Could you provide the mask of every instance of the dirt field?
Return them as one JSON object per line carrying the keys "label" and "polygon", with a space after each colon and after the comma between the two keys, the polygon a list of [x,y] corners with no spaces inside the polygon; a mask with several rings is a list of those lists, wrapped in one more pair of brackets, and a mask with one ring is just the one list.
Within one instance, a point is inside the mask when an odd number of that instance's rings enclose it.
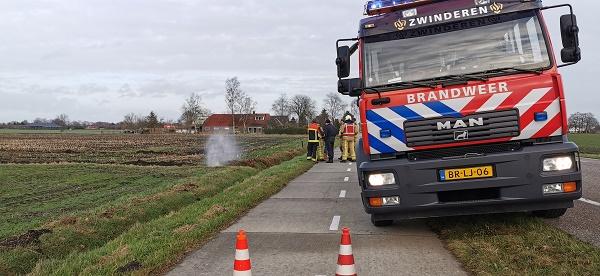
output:
{"label": "dirt field", "polygon": [[[168,219],[168,215],[200,202],[208,201],[252,177],[304,153],[300,136],[237,136],[241,157],[227,166],[212,168],[204,166],[204,148],[209,136],[193,135],[141,135],[23,134],[0,134],[0,275],[27,274],[42,262],[61,262],[67,255],[77,252],[83,253],[105,245],[136,225],[141,226],[159,219]],[[270,169],[282,174],[294,175],[308,168],[308,164],[297,158],[292,168]],[[204,225],[203,235],[216,231],[226,220],[216,224]],[[288,179],[283,176],[275,187],[280,187]],[[259,196],[250,203],[258,202],[263,196]],[[251,205],[239,210],[240,214]],[[165,263],[154,263],[159,267]]]}
{"label": "dirt field", "polygon": [[[58,163],[62,162],[79,163],[114,164],[153,165],[165,166],[178,165],[201,165],[204,161],[205,144],[209,136],[174,134],[140,135],[130,134],[102,135],[63,134],[0,134],[0,164],[9,163],[27,164],[32,163]],[[288,143],[301,143],[297,136],[238,136],[238,142],[243,156],[276,146]]]}

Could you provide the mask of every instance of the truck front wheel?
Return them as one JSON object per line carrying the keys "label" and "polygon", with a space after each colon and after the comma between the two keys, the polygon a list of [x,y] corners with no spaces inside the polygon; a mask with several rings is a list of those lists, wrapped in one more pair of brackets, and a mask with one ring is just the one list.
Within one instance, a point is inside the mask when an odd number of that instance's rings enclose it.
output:
{"label": "truck front wheel", "polygon": [[378,227],[382,227],[391,226],[393,224],[393,220],[375,220],[374,216],[372,214],[371,217],[371,221],[374,226]]}
{"label": "truck front wheel", "polygon": [[534,211],[533,214],[534,216],[551,219],[556,218],[558,218],[564,215],[567,211],[567,209],[565,208],[563,209],[556,209],[548,210]]}

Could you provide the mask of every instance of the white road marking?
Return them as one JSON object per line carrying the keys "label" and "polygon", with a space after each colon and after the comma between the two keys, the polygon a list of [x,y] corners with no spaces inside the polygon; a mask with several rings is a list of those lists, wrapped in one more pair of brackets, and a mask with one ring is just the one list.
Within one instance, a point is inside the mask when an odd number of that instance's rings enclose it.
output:
{"label": "white road marking", "polygon": [[345,177],[344,180],[344,182],[348,182],[349,181],[349,177]]}
{"label": "white road marking", "polygon": [[352,164],[352,162],[349,162],[348,165],[351,166]]}
{"label": "white road marking", "polygon": [[341,198],[345,198],[346,196],[347,191],[345,190],[341,190],[340,193],[339,197]]}
{"label": "white road marking", "polygon": [[600,203],[590,200],[583,198],[579,199],[580,201],[593,205],[600,207]]}
{"label": "white road marking", "polygon": [[340,216],[334,216],[331,223],[329,230],[332,231],[337,231],[339,227],[340,220]]}
{"label": "white road marking", "polygon": [[349,168],[348,167],[347,172],[351,172],[351,168]]}

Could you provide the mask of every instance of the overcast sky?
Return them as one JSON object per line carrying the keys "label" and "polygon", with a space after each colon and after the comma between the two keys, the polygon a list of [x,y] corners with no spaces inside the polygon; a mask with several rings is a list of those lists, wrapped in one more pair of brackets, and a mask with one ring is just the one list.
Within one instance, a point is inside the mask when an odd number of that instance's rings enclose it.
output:
{"label": "overcast sky", "polygon": [[[309,95],[321,104],[325,94],[337,91],[334,61],[336,38],[355,37],[365,1],[349,0],[285,0],[206,1],[202,0],[1,0],[0,5],[0,121],[32,119],[39,117],[52,118],[61,113],[67,113],[73,120],[104,121],[120,121],[127,112],[146,114],[152,109],[165,119],[178,119],[183,100],[193,92],[199,93],[207,107],[214,113],[225,112],[223,94],[225,78],[238,76],[244,90],[258,102],[258,112],[269,112],[272,101],[282,93]],[[600,52],[592,52],[600,47],[600,25],[595,21],[600,1],[578,1],[574,5],[579,21],[584,59],[579,65],[563,68],[569,112],[592,112],[600,116],[600,92],[595,91],[596,67],[600,62]],[[552,33],[558,34],[557,16],[564,12],[546,12]],[[562,3],[567,1],[545,0],[546,5]],[[555,39],[555,48],[559,47],[560,41]]]}

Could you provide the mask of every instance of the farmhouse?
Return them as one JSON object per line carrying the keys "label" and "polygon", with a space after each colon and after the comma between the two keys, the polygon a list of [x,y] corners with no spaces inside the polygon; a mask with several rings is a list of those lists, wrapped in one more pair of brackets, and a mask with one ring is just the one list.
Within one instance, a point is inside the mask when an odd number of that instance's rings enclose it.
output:
{"label": "farmhouse", "polygon": [[230,114],[213,114],[206,119],[203,124],[202,129],[203,132],[232,132],[234,118],[235,120],[235,132],[252,133],[263,133],[264,130],[267,129],[272,118],[269,113],[253,113],[251,114],[236,114],[233,116]]}

